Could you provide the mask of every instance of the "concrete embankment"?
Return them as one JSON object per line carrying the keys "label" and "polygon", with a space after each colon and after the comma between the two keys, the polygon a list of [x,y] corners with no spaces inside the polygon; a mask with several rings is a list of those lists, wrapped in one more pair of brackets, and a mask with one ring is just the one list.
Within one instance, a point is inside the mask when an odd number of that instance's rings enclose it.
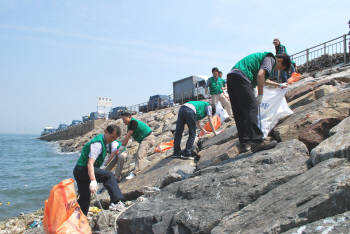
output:
{"label": "concrete embankment", "polygon": [[63,130],[59,131],[39,137],[40,140],[52,141],[65,140],[72,139],[85,134],[102,125],[106,121],[103,119],[100,119],[96,120],[91,120],[85,123],[79,125],[71,126]]}

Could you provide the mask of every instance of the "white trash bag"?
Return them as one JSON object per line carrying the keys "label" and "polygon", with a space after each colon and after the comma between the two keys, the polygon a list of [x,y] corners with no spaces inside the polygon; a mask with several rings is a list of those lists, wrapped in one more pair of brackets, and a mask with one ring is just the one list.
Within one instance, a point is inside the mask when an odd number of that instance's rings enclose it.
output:
{"label": "white trash bag", "polygon": [[260,119],[258,115],[259,126],[262,131],[265,138],[278,122],[281,119],[289,115],[293,114],[293,111],[289,107],[286,101],[285,96],[287,89],[264,87],[262,102],[260,105]]}
{"label": "white trash bag", "polygon": [[223,107],[224,106],[222,106],[220,101],[218,101],[215,108],[216,108],[216,113],[220,118],[222,124],[227,118],[229,118],[229,116],[227,112]]}

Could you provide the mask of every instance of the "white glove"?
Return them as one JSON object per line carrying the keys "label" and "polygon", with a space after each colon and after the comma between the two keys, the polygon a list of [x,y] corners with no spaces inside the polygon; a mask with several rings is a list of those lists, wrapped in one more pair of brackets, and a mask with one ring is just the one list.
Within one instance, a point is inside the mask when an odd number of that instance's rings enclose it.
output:
{"label": "white glove", "polygon": [[279,87],[282,89],[287,88],[288,84],[286,83],[282,83],[278,85],[280,86]]}
{"label": "white glove", "polygon": [[96,180],[92,180],[90,183],[89,188],[91,192],[92,193],[96,193],[98,188],[97,181]]}
{"label": "white glove", "polygon": [[258,104],[259,105],[260,105],[262,101],[263,95],[258,95],[256,99],[256,100]]}

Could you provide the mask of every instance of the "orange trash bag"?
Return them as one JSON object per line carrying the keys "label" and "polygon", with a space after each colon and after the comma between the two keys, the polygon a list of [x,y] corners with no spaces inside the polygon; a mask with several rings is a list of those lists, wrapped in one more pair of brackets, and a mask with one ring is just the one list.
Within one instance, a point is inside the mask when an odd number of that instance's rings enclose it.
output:
{"label": "orange trash bag", "polygon": [[92,233],[87,217],[83,214],[77,201],[77,200],[74,188],[74,179],[65,179],[51,189],[49,198],[45,202],[44,217],[43,221],[44,229],[46,234],[64,234],[79,233],[81,234]]}
{"label": "orange trash bag", "polygon": [[[217,115],[215,115],[212,119],[213,125],[216,131],[221,125],[221,120],[219,116]],[[211,129],[209,121],[205,124],[204,129],[208,132],[212,132],[212,129]],[[204,133],[202,130],[199,135],[200,138],[202,135],[203,137]]]}
{"label": "orange trash bag", "polygon": [[156,147],[154,152],[164,152],[170,149],[174,146],[174,140],[172,140],[168,142],[163,142],[161,143]]}
{"label": "orange trash bag", "polygon": [[288,80],[288,84],[291,84],[300,80],[301,78],[301,74],[299,73],[293,72],[291,76]]}

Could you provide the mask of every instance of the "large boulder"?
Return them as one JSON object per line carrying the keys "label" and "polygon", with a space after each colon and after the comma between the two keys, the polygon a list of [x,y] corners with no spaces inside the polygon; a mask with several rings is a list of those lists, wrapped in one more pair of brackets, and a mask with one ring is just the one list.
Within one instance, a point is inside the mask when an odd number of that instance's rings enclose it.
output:
{"label": "large boulder", "polygon": [[164,234],[165,233],[208,233],[220,222],[222,218],[239,210],[251,203],[267,192],[301,174],[307,170],[306,165],[306,161],[308,158],[308,152],[304,144],[297,140],[293,140],[286,142],[280,143],[273,149],[252,154],[241,155],[236,158],[228,160],[219,166],[214,166],[198,171],[194,177],[171,184],[164,188],[157,194],[141,202],[137,202],[134,206],[125,211],[117,221],[119,234],[144,233]]}
{"label": "large boulder", "polygon": [[289,102],[310,92],[314,90],[323,85],[336,85],[337,83],[332,79],[323,79],[325,80],[318,81],[314,81],[308,82],[305,84],[301,86],[297,87],[293,89],[288,90],[288,91],[285,96],[287,101],[288,102]]}
{"label": "large boulder", "polygon": [[350,117],[348,117],[330,131],[333,135],[322,142],[315,148],[310,152],[313,166],[320,162],[334,157],[341,158],[346,158],[350,159]]}
{"label": "large boulder", "polygon": [[340,122],[343,118],[344,117],[339,117],[341,118],[328,118],[319,120],[312,124],[308,127],[302,129],[299,133],[299,140],[303,142],[307,147],[310,152],[313,148],[314,148],[324,140],[329,137],[329,130]]}
{"label": "large boulder", "polygon": [[239,150],[238,146],[239,144],[238,139],[234,139],[220,145],[214,145],[200,152],[200,158],[198,162],[197,163],[197,169],[202,169],[209,166],[217,164],[221,162],[230,158],[232,158],[239,154]]}
{"label": "large boulder", "polygon": [[341,214],[316,221],[312,223],[301,226],[290,230],[286,232],[283,233],[285,234],[311,234],[318,233],[337,234],[341,233],[345,234],[346,233],[350,233],[350,212],[346,212]]}
{"label": "large boulder", "polygon": [[161,160],[155,161],[157,160],[152,161],[152,165],[148,167],[144,170],[137,176],[130,180],[120,183],[120,188],[123,194],[127,200],[133,200],[140,196],[144,194],[145,187],[163,187],[173,182],[181,180],[187,178],[192,175],[192,174],[195,169],[195,165],[193,161],[189,160],[185,160],[170,158],[166,158]]}
{"label": "large boulder", "polygon": [[284,141],[292,139],[298,139],[301,132],[309,127],[314,123],[322,119],[333,118],[341,119],[347,117],[349,113],[350,105],[350,89],[348,88],[332,93],[304,106],[295,109],[293,114],[288,117],[280,124],[275,127],[273,131],[273,134],[276,139],[280,141]]}
{"label": "large boulder", "polygon": [[350,210],[350,163],[345,159],[332,159],[321,163],[304,173],[298,176],[286,183],[277,187],[243,209],[224,218],[217,227],[212,230],[211,234],[238,233],[279,233],[287,231],[292,228],[300,226]]}
{"label": "large boulder", "polygon": [[337,91],[338,90],[337,86],[327,85],[323,85],[315,90],[308,93],[288,103],[289,107],[292,109],[294,109],[301,106],[306,105],[326,95]]}
{"label": "large boulder", "polygon": [[227,142],[237,137],[238,133],[236,126],[226,128],[221,134],[208,138],[203,138],[198,141],[198,146],[200,150],[203,150],[211,146],[215,145],[219,145]]}

